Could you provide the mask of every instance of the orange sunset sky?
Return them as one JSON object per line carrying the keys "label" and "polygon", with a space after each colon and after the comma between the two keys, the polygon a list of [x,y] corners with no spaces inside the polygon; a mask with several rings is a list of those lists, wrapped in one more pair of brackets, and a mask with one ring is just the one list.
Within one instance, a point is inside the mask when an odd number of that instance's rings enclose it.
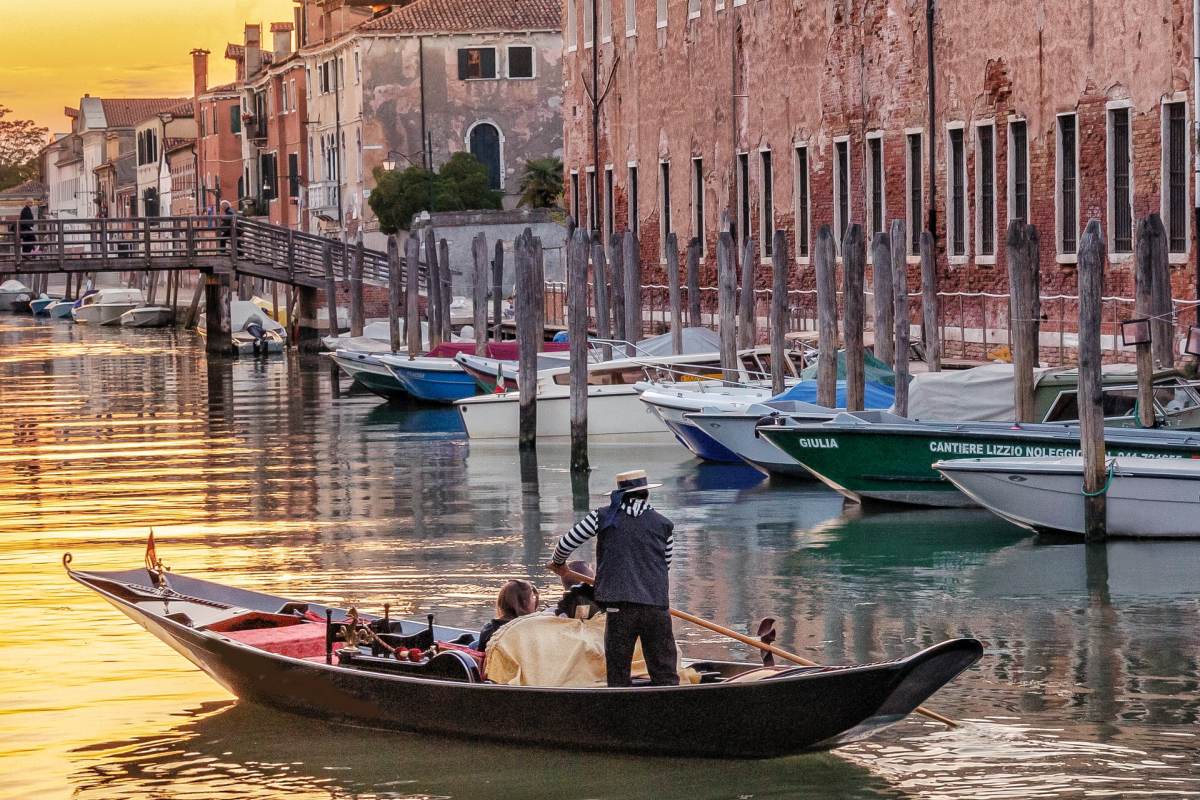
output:
{"label": "orange sunset sky", "polygon": [[210,50],[210,84],[226,83],[233,78],[233,65],[222,57],[227,42],[241,42],[245,22],[264,22],[264,40],[270,42],[265,26],[273,21],[292,21],[292,0],[27,0],[2,0],[0,6],[0,104],[14,109],[12,117],[30,118],[56,132],[67,129],[63,106],[75,106],[84,92],[96,96],[121,97],[190,96],[192,86],[190,49],[200,47]]}

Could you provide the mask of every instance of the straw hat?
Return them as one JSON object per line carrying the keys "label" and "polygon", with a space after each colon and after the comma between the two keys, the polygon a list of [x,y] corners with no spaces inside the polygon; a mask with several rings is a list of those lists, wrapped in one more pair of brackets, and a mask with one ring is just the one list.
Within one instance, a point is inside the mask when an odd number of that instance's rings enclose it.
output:
{"label": "straw hat", "polygon": [[649,483],[647,473],[643,470],[633,470],[617,474],[615,478],[616,489],[623,493],[662,487],[662,483]]}

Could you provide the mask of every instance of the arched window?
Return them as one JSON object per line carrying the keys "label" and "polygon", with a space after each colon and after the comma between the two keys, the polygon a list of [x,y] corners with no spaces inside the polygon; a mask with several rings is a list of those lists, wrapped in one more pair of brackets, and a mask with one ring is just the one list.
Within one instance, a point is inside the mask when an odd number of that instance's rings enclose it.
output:
{"label": "arched window", "polygon": [[478,123],[472,127],[468,137],[468,146],[470,151],[488,170],[490,187],[495,190],[499,190],[501,186],[502,163],[501,154],[501,139],[499,130],[493,125],[489,123]]}

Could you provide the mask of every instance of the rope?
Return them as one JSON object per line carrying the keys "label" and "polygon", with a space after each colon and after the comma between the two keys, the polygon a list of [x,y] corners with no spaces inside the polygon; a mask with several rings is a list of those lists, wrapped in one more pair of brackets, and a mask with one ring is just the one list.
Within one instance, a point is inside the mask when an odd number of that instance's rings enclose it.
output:
{"label": "rope", "polygon": [[1114,476],[1116,463],[1116,459],[1111,459],[1108,463],[1107,478],[1103,486],[1097,492],[1089,492],[1085,489],[1081,489],[1082,495],[1086,497],[1098,497],[1107,494],[1112,482]]}

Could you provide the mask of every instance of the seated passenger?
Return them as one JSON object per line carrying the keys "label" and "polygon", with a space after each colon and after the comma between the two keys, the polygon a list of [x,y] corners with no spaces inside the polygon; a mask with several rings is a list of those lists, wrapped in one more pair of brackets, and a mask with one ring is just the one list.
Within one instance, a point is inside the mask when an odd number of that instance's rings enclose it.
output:
{"label": "seated passenger", "polygon": [[528,580],[512,579],[505,583],[498,594],[495,609],[496,617],[482,627],[476,649],[484,652],[489,640],[496,630],[516,618],[536,612],[539,602],[539,592]]}

